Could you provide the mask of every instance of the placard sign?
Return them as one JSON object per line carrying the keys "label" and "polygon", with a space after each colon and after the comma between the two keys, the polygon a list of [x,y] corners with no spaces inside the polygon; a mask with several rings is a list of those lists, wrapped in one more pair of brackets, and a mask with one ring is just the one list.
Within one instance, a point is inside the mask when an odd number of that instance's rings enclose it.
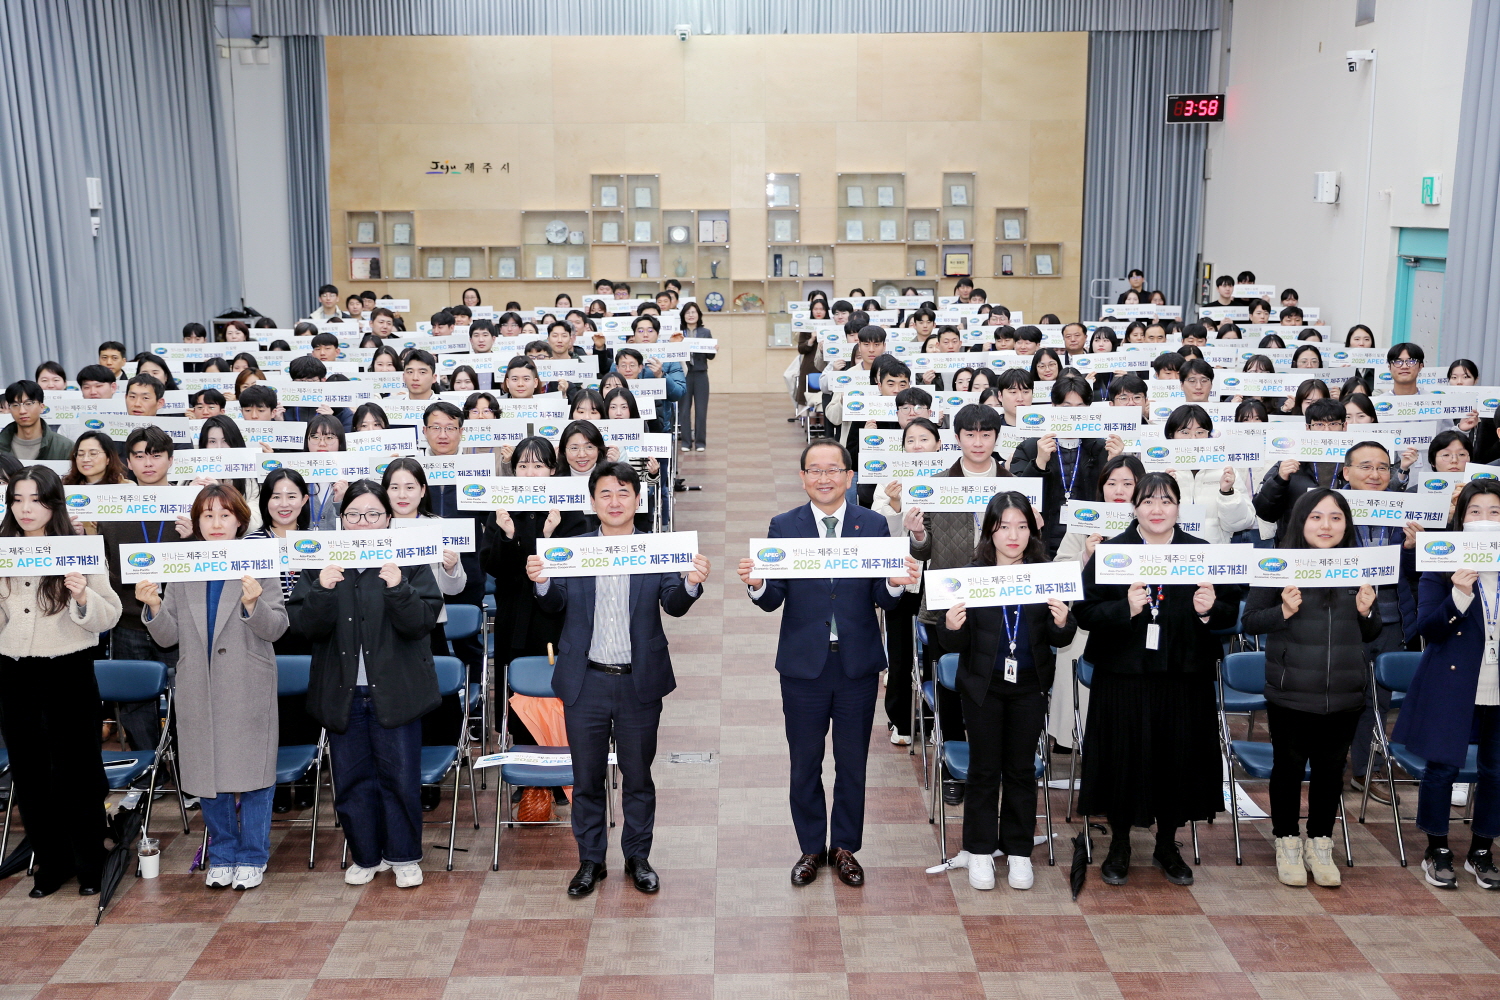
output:
{"label": "placard sign", "polygon": [[1017,408],[1017,429],[1023,437],[1039,437],[1050,433],[1063,438],[1084,438],[1099,439],[1118,434],[1132,434],[1138,431],[1141,414],[1135,407],[1112,407],[1108,408],[1033,406]]}
{"label": "placard sign", "polygon": [[256,479],[259,474],[259,464],[265,453],[259,447],[238,449],[228,448],[212,448],[181,450],[174,449],[172,467],[168,474],[169,479],[179,480],[206,477],[218,479]]}
{"label": "placard sign", "polygon": [[951,511],[983,512],[996,495],[1003,492],[1020,492],[1038,510],[1042,505],[1043,479],[1039,477],[958,477],[935,476],[903,480],[902,503],[920,507],[924,513]]}
{"label": "placard sign", "polygon": [[[273,449],[301,450],[304,446],[306,435],[306,423],[298,421],[248,421],[242,420],[238,423],[247,445],[269,444]],[[190,426],[201,422],[190,421]],[[198,428],[195,427],[193,433],[198,434]]]}
{"label": "placard sign", "polygon": [[444,518],[392,518],[389,523],[393,529],[430,528],[436,525],[442,534],[442,547],[463,554],[477,551],[474,519],[466,517]]}
{"label": "placard sign", "polygon": [[1398,582],[1400,571],[1401,545],[1320,549],[1257,549],[1251,569],[1251,583],[1257,586],[1290,586],[1318,588],[1392,584]]}
{"label": "placard sign", "polygon": [[1469,463],[1464,471],[1447,473],[1430,471],[1422,473],[1416,478],[1418,485],[1418,492],[1450,495],[1454,490],[1458,490],[1471,481],[1477,479],[1500,480],[1500,468]]}
{"label": "placard sign", "polygon": [[696,531],[641,533],[622,536],[571,537],[559,539],[536,539],[536,551],[543,563],[542,573],[548,577],[567,577],[676,572],[685,573],[693,569],[693,560],[698,552],[698,535]]}
{"label": "placard sign", "polygon": [[141,486],[132,484],[103,486],[65,486],[65,501],[69,515],[83,521],[106,522],[137,521],[175,521],[177,517],[189,515],[195,499],[202,486]]}
{"label": "placard sign", "polygon": [[1192,470],[1212,470],[1240,466],[1261,464],[1262,458],[1262,438],[1237,436],[1230,438],[1179,439],[1143,442],[1139,452],[1145,471]]}
{"label": "placard sign", "polygon": [[326,566],[335,565],[350,569],[377,568],[391,562],[398,566],[429,565],[440,561],[444,538],[443,529],[431,519],[417,519],[417,525],[406,528],[366,531],[290,532],[286,533],[287,565],[290,570],[313,569],[320,570]]}
{"label": "placard sign", "polygon": [[0,576],[12,577],[54,575],[76,572],[86,574],[101,574],[107,571],[103,537],[98,535],[58,536],[0,538]]}
{"label": "placard sign", "polygon": [[1393,452],[1403,446],[1403,435],[1398,431],[1377,429],[1377,425],[1361,425],[1359,432],[1326,432],[1272,428],[1268,430],[1264,461],[1275,463],[1290,459],[1308,462],[1342,462],[1349,448],[1356,444],[1367,441],[1377,441]]}
{"label": "placard sign", "polygon": [[245,576],[274,579],[279,570],[281,560],[278,540],[264,539],[126,544],[119,545],[121,583],[128,584],[143,581],[164,582],[185,581],[237,580]]}
{"label": "placard sign", "polygon": [[861,451],[856,479],[860,483],[878,482],[895,478],[904,478],[920,476],[935,476],[947,470],[953,463],[953,456],[941,453],[865,452]]}
{"label": "placard sign", "polygon": [[369,477],[375,458],[369,454],[341,452],[312,453],[302,452],[261,456],[259,478],[263,479],[277,468],[293,469],[301,474],[306,483],[320,483],[357,480]]}
{"label": "placard sign", "polygon": [[967,608],[1044,603],[1051,599],[1066,601],[1080,600],[1083,595],[1080,563],[1069,561],[986,567],[971,567],[924,571],[928,609],[945,610],[963,602]]}
{"label": "placard sign", "polygon": [[1381,423],[1446,419],[1456,420],[1468,416],[1476,407],[1477,393],[1467,391],[1468,387],[1454,387],[1443,394],[1404,396],[1382,395],[1371,400]]}
{"label": "placard sign", "polygon": [[1447,495],[1432,493],[1411,493],[1390,491],[1338,490],[1350,506],[1353,523],[1357,525],[1379,525],[1400,527],[1410,520],[1426,528],[1439,530],[1448,523],[1450,503]]}
{"label": "placard sign", "polygon": [[[435,486],[465,482],[494,476],[494,459],[492,455],[461,454],[450,456],[421,455],[418,460],[427,476],[429,489]],[[384,475],[383,468],[377,474]]]}
{"label": "placard sign", "polygon": [[1451,572],[1461,569],[1470,569],[1481,572],[1500,570],[1500,532],[1429,531],[1419,534],[1415,555],[1416,571]]}
{"label": "placard sign", "polygon": [[1204,583],[1241,584],[1250,582],[1250,566],[1259,550],[1244,544],[1190,544],[1144,545],[1101,543],[1096,548],[1093,562],[1097,583],[1130,584],[1137,582],[1168,584],[1191,584]]}
{"label": "placard sign", "polygon": [[[1128,503],[1099,503],[1084,501],[1072,501],[1064,504],[1059,514],[1067,533],[1091,535],[1096,534],[1109,538],[1121,533],[1129,527],[1135,518],[1134,507]],[[1203,505],[1188,503],[1179,505],[1177,526],[1189,534],[1197,535],[1202,533],[1206,509]]]}
{"label": "placard sign", "polygon": [[845,578],[898,578],[906,576],[906,559],[909,553],[909,543],[906,537],[888,538],[839,537],[833,538],[752,538],[749,542],[749,555],[754,564],[750,579]]}

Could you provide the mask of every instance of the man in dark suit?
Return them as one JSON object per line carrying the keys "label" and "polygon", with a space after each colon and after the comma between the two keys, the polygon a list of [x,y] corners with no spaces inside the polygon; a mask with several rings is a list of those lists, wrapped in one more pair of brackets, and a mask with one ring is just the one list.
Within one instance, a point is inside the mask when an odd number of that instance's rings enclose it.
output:
{"label": "man in dark suit", "polygon": [[[527,575],[534,585],[540,610],[565,614],[552,689],[563,702],[574,777],[572,828],[580,851],[580,867],[566,890],[571,897],[588,896],[605,876],[608,745],[613,735],[621,777],[623,822],[621,844],[625,870],[640,892],[658,892],[660,880],[648,861],[654,827],[655,791],[650,769],[656,753],[662,699],[676,687],[659,610],[680,618],[698,598],[711,566],[700,553],[689,573],[633,574],[548,579],[539,554],[527,557]],[[640,478],[629,463],[602,463],[590,475],[590,491],[601,528],[582,537],[632,535]]]}
{"label": "man in dark suit", "polygon": [[[844,884],[862,886],[865,873],[853,855],[861,848],[867,759],[880,671],[887,665],[875,608],[893,609],[905,587],[918,579],[919,565],[908,556],[905,576],[884,580],[871,578],[762,580],[751,578],[753,561],[741,559],[738,572],[756,604],[769,613],[785,604],[776,663],[781,679],[785,725],[791,761],[790,807],[802,854],[790,873],[794,886],[813,882],[821,865],[831,864]],[[768,534],[771,538],[889,537],[885,517],[845,501],[854,473],[848,451],[835,440],[818,439],[804,448],[800,463],[802,483],[811,503],[772,518]],[[831,722],[836,770],[831,828],[822,783],[824,744]]]}

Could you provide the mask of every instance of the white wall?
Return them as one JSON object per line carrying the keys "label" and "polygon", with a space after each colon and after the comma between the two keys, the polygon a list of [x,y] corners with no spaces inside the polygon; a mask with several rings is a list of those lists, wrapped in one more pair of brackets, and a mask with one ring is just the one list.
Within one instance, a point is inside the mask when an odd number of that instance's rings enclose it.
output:
{"label": "white wall", "polygon": [[241,63],[241,49],[230,49],[230,58],[218,58],[220,92],[227,135],[231,187],[236,194],[245,303],[287,327],[293,324],[295,300],[291,288],[290,227],[288,206],[283,73],[280,38],[269,39],[269,63]]}
{"label": "white wall", "polygon": [[[1398,227],[1448,228],[1449,207],[1420,204],[1420,177],[1435,170],[1444,173],[1445,201],[1453,176],[1470,0],[1381,0],[1374,23],[1355,28],[1353,2],[1329,0],[1235,0],[1229,39],[1226,122],[1210,127],[1203,258],[1220,273],[1251,269],[1260,282],[1298,289],[1303,304],[1322,307],[1325,319],[1338,329],[1362,321],[1375,328],[1379,343],[1389,343],[1395,282]],[[1322,170],[1340,171],[1341,195],[1335,206],[1312,202],[1313,173]],[[1372,86],[1376,93],[1362,299],[1361,295],[1361,236],[1365,221],[1367,143]],[[1346,50],[1377,49],[1377,67],[1347,72]]]}

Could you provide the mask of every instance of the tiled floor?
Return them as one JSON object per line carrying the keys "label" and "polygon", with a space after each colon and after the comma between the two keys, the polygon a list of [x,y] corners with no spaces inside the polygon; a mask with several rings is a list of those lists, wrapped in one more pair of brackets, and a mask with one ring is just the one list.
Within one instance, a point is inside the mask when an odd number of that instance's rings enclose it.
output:
{"label": "tiled floor", "polygon": [[[1204,861],[1190,890],[1172,886],[1142,863],[1124,888],[1105,887],[1094,872],[1076,904],[1065,887],[1071,828],[1061,824],[1062,795],[1057,795],[1059,868],[1040,864],[1032,891],[971,891],[962,873],[927,876],[922,870],[939,859],[911,758],[889,744],[882,724],[872,736],[864,889],[849,889],[827,876],[800,890],[787,884],[797,851],[784,798],[787,768],[776,677],[771,665],[778,621],[748,603],[732,566],[773,514],[803,501],[793,469],[800,438],[783,397],[727,396],[712,401],[711,452],[685,461],[686,478],[703,491],[679,495],[678,528],[696,530],[716,572],[690,616],[667,623],[680,687],[665,703],[661,752],[716,750],[716,764],[657,764],[658,824],[654,855],[664,886],[655,898],[635,893],[617,867],[595,897],[572,902],[562,892],[577,858],[566,829],[507,833],[500,872],[489,871],[493,790],[480,800],[484,830],[461,824],[457,870],[445,873],[440,850],[429,852],[425,886],[401,892],[384,875],[362,889],[341,883],[337,836],[321,837],[317,870],[305,869],[307,832],[277,830],[278,847],[265,885],[249,893],[212,892],[187,871],[198,837],[167,838],[162,878],[128,883],[101,926],[71,889],[35,902],[20,878],[0,883],[0,999],[83,997],[302,1000],[306,998],[720,998],[785,997],[1204,998],[1493,1000],[1500,995],[1500,900],[1467,883],[1458,892],[1438,893],[1396,862],[1390,822],[1354,827],[1356,861],[1340,890],[1288,889],[1275,881],[1266,824],[1244,826],[1246,865],[1237,867],[1228,823],[1200,828]],[[1141,832],[1135,859],[1149,859],[1148,835]],[[433,825],[429,844],[447,840]]]}

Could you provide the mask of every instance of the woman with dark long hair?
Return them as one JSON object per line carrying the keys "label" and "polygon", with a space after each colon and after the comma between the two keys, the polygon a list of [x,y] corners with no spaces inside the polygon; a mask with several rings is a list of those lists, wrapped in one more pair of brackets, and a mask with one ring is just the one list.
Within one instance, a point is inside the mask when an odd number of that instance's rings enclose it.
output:
{"label": "woman with dark long hair", "polygon": [[[1076,628],[1066,604],[1054,598],[1048,602],[967,609],[962,601],[948,610],[937,632],[942,647],[961,654],[957,680],[970,753],[970,764],[965,793],[963,842],[971,886],[983,890],[995,887],[993,852],[998,848],[1008,857],[1008,884],[1015,889],[1030,889],[1034,878],[1031,865],[1037,800],[1035,753],[1047,711],[1047,697],[1055,672],[1055,648],[1070,644]],[[1032,505],[1023,494],[1011,491],[998,493],[986,507],[972,566],[983,567],[1046,562],[1046,548]]]}
{"label": "woman with dark long hair", "polygon": [[[1079,625],[1090,632],[1086,657],[1094,665],[1080,795],[1082,814],[1107,817],[1113,836],[1100,876],[1108,884],[1124,884],[1128,878],[1131,827],[1157,825],[1153,863],[1175,884],[1192,885],[1193,872],[1183,859],[1174,836],[1180,827],[1191,820],[1209,819],[1224,807],[1213,671],[1222,651],[1214,631],[1235,624],[1242,588],[1236,585],[1194,584],[1096,583],[1097,552],[1083,567],[1084,599],[1073,608]],[[1110,539],[1111,544],[1164,546],[1203,543],[1177,526],[1181,492],[1175,479],[1162,471],[1140,477],[1131,500],[1137,518],[1126,531]]]}
{"label": "woman with dark long hair", "polygon": [[[103,805],[108,789],[99,751],[101,705],[93,661],[100,634],[117,624],[122,608],[102,564],[96,572],[0,579],[0,731],[10,756],[15,796],[36,861],[31,898],[47,897],[76,875],[81,895],[97,894],[101,884],[106,820]],[[31,466],[14,473],[5,487],[6,512],[0,522],[0,538],[73,536],[62,484],[56,474],[44,466]]]}
{"label": "woman with dark long hair", "polygon": [[[1250,587],[1243,620],[1245,634],[1267,636],[1265,697],[1273,752],[1270,795],[1278,879],[1286,885],[1305,886],[1309,869],[1318,885],[1336,887],[1342,880],[1333,856],[1332,831],[1343,787],[1343,770],[1369,688],[1369,667],[1362,644],[1374,641],[1381,631],[1381,618],[1375,611],[1376,589],[1367,585],[1356,587]],[[1292,549],[1347,549],[1357,544],[1355,526],[1346,499],[1327,488],[1305,491],[1294,504],[1283,544]],[[1309,771],[1307,838],[1302,840],[1300,823],[1303,776]]]}
{"label": "woman with dark long hair", "polygon": [[[289,626],[278,577],[258,579],[247,574],[236,580],[175,582],[163,592],[155,582],[141,581],[134,587],[148,631],[159,645],[179,647],[176,672],[177,735],[183,790],[198,797],[209,834],[206,886],[247,890],[260,885],[270,856],[270,826],[278,758],[277,667],[274,644]],[[244,537],[252,516],[244,497],[230,484],[206,485],[196,497],[191,511],[192,541],[230,541]]]}

